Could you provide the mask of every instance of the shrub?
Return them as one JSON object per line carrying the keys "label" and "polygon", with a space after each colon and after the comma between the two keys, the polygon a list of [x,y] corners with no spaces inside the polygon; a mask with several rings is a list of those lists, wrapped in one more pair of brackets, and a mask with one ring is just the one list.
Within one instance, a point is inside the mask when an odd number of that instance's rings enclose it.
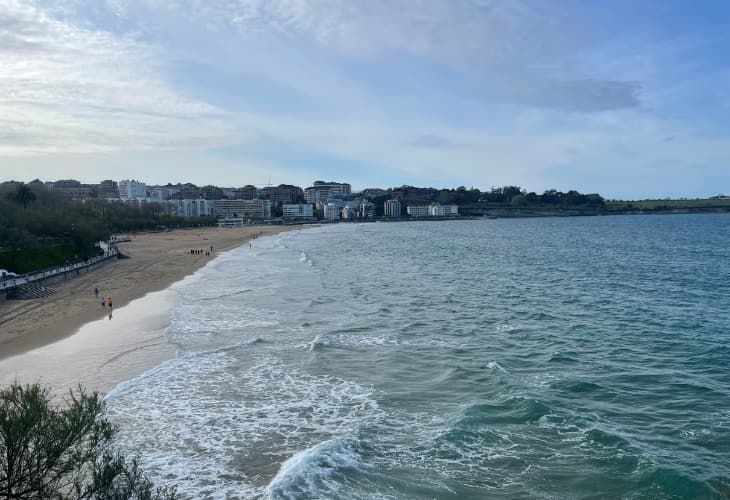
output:
{"label": "shrub", "polygon": [[138,466],[136,459],[127,460],[124,455],[113,450],[114,427],[104,416],[104,402],[96,392],[88,394],[80,387],[75,391],[70,391],[65,405],[58,407],[52,405],[48,390],[38,384],[23,386],[16,383],[0,391],[0,499],[100,499],[175,500],[175,491],[165,488],[156,488]]}

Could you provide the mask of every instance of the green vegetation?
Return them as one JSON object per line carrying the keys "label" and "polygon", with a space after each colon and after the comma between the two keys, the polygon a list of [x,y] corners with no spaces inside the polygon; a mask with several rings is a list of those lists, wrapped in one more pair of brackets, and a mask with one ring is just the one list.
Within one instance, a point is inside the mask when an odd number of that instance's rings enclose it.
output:
{"label": "green vegetation", "polygon": [[104,402],[97,393],[87,394],[80,388],[76,391],[70,391],[70,398],[62,409],[51,405],[49,391],[36,384],[28,386],[14,384],[0,391],[0,499],[100,499],[175,500],[176,491],[165,488],[156,488],[139,468],[136,460],[127,460],[123,454],[114,451],[112,442],[116,429],[104,416]]}
{"label": "green vegetation", "polygon": [[460,214],[468,216],[494,215],[499,216],[584,215],[635,213],[695,212],[718,212],[730,211],[730,198],[718,197],[706,199],[675,199],[628,201],[612,200],[607,202],[598,194],[582,194],[574,190],[564,192],[553,189],[545,191],[541,194],[529,192],[518,186],[504,186],[485,191],[461,186],[455,189],[420,188],[411,186],[402,186],[397,188],[389,188],[384,195],[370,198],[376,205],[376,216],[383,216],[383,202],[395,198],[402,202],[402,214],[406,215],[406,207],[410,205],[422,205],[431,203],[452,204],[458,205]]}
{"label": "green vegetation", "polygon": [[688,210],[692,211],[711,210],[730,210],[730,198],[711,198],[709,199],[652,199],[633,201],[629,201],[613,200],[606,202],[607,208],[613,212],[620,212],[641,211],[645,212],[675,210]]}
{"label": "green vegetation", "polygon": [[382,215],[383,203],[389,199],[394,198],[402,200],[402,210],[405,215],[407,206],[427,204],[437,202],[443,204],[454,204],[459,206],[461,215],[486,215],[496,211],[501,215],[508,213],[523,214],[530,210],[544,212],[575,211],[580,212],[601,213],[605,212],[605,202],[599,194],[583,194],[572,190],[565,193],[554,189],[540,194],[529,192],[518,186],[506,186],[484,191],[472,188],[468,189],[462,186],[455,189],[446,189],[420,188],[409,186],[388,189],[385,195],[370,199],[376,204],[376,215]]}
{"label": "green vegetation", "polygon": [[68,199],[39,188],[20,183],[12,190],[0,193],[0,267],[18,273],[24,273],[97,255],[99,249],[95,247],[95,242],[108,240],[112,233],[191,226],[214,225],[217,220],[213,217],[203,217],[187,218],[171,216],[164,213],[158,204],[150,203],[140,207],[94,199],[82,201]]}

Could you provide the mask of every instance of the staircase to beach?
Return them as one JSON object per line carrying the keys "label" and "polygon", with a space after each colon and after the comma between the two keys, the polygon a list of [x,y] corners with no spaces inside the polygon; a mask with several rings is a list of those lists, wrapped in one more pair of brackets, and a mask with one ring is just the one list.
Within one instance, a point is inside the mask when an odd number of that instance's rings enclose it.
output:
{"label": "staircase to beach", "polygon": [[13,289],[12,294],[9,298],[18,299],[35,299],[47,297],[57,292],[56,290],[45,286],[37,282],[31,282],[20,285]]}

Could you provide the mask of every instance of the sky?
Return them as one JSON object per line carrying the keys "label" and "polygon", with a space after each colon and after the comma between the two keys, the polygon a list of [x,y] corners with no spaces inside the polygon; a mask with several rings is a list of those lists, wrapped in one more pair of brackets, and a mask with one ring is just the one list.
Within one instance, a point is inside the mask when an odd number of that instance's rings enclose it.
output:
{"label": "sky", "polygon": [[730,2],[723,0],[501,1],[479,0],[0,0],[0,180],[51,180],[73,178],[86,182],[132,178],[152,184],[174,182],[233,186],[290,183],[308,187],[315,180],[350,182],[354,189],[408,185],[489,189],[494,186],[518,185],[532,191],[573,189],[619,199],[707,196],[730,192]]}

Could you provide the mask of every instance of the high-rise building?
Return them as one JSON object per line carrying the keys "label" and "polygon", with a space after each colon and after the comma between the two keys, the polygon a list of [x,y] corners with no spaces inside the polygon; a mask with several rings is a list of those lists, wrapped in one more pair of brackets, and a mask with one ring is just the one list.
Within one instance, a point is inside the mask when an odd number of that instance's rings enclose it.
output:
{"label": "high-rise building", "polygon": [[234,200],[222,199],[220,200],[213,200],[213,214],[221,218],[232,218],[255,217],[264,218],[271,217],[271,202],[268,200],[258,200],[260,199],[248,200],[236,199]]}
{"label": "high-rise building", "polygon": [[261,199],[267,199],[277,206],[279,203],[293,204],[304,200],[304,192],[300,187],[291,185],[280,184],[279,186],[272,186],[264,187],[258,190],[258,197]]}
{"label": "high-rise building", "polygon": [[146,184],[135,180],[130,180],[120,180],[118,184],[119,194],[120,199],[127,201],[135,200],[146,199]]}
{"label": "high-rise building", "polygon": [[395,199],[391,199],[386,201],[384,205],[384,215],[387,217],[393,217],[397,218],[401,217],[401,204],[399,200]]}
{"label": "high-rise building", "polygon": [[111,180],[103,180],[99,185],[99,196],[103,198],[119,198],[118,182]]}
{"label": "high-rise building", "polygon": [[312,186],[305,189],[304,192],[304,197],[307,203],[315,203],[319,202],[323,204],[327,203],[333,199],[348,197],[351,193],[351,185],[347,183],[326,182],[322,181],[315,181]]}

